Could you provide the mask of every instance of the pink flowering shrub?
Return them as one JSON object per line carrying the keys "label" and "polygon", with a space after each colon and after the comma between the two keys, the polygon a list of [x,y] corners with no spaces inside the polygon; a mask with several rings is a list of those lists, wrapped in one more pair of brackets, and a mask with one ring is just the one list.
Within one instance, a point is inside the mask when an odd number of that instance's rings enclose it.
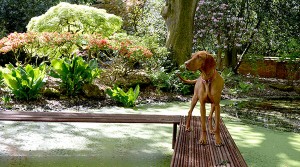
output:
{"label": "pink flowering shrub", "polygon": [[[219,1],[214,1],[200,0],[196,9],[195,17],[195,21],[194,42],[196,47],[205,47],[211,50],[222,49],[226,50],[227,48],[231,48],[235,47],[237,48],[241,48],[243,44],[249,42],[251,34],[256,31],[255,26],[253,23],[249,21],[249,18],[245,18],[246,16],[238,14],[238,7],[233,5],[234,3],[229,4]],[[201,48],[195,48],[196,50]]]}
{"label": "pink flowering shrub", "polygon": [[97,57],[101,52],[106,51],[110,51],[115,54],[111,56],[118,57],[129,59],[136,60],[144,58],[150,58],[152,55],[152,53],[146,46],[140,45],[140,42],[127,39],[128,40],[120,40],[116,38],[112,39],[104,38],[99,34],[75,34],[67,32],[63,33],[51,32],[43,32],[41,33],[29,32],[27,33],[12,33],[5,37],[0,40],[0,54],[5,54],[1,56],[5,56],[9,52],[13,52],[16,58],[17,59],[21,51],[25,52],[28,57],[32,57],[37,56],[42,57],[46,57],[50,59],[61,57],[71,57],[76,53],[80,52],[84,52],[89,53],[90,56]]}

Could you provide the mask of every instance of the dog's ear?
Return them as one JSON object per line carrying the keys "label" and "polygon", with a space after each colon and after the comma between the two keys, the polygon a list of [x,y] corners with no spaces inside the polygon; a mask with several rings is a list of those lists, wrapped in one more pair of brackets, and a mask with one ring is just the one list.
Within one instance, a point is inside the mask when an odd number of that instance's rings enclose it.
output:
{"label": "dog's ear", "polygon": [[206,56],[205,63],[204,64],[205,68],[204,71],[207,72],[208,72],[216,68],[216,62],[211,54],[207,53]]}

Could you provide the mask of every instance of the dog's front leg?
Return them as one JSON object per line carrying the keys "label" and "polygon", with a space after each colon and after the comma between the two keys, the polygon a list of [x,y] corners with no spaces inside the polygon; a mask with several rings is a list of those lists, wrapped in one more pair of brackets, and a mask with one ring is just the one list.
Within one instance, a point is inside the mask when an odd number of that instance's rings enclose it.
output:
{"label": "dog's front leg", "polygon": [[215,125],[215,134],[216,146],[221,146],[222,144],[222,143],[220,135],[220,106],[221,105],[217,104],[215,106],[215,122],[216,120]]}
{"label": "dog's front leg", "polygon": [[211,109],[208,119],[209,123],[208,121],[209,126],[209,130],[211,134],[214,134],[214,130],[212,124],[212,122],[213,114],[215,110],[215,106],[212,102],[211,104]]}
{"label": "dog's front leg", "polygon": [[186,122],[186,131],[191,131],[190,127],[190,123],[193,110],[198,100],[197,96],[194,95],[192,99],[190,109],[188,113],[188,116]]}
{"label": "dog's front leg", "polygon": [[207,140],[206,127],[206,116],[205,103],[203,102],[201,102],[200,112],[201,116],[201,136],[199,142],[199,143],[204,145],[204,143],[205,145]]}

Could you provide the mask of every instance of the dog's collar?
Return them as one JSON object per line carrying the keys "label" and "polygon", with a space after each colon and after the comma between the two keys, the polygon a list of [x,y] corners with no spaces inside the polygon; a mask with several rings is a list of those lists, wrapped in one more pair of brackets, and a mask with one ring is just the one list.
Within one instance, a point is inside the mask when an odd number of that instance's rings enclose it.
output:
{"label": "dog's collar", "polygon": [[213,74],[209,79],[205,80],[201,77],[201,81],[205,84],[206,83],[210,84],[213,80],[214,79],[216,74],[216,70],[215,69]]}

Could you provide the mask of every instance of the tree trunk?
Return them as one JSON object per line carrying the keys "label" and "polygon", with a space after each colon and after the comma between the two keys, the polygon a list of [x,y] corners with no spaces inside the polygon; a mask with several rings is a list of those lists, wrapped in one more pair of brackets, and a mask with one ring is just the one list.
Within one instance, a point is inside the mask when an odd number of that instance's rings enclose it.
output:
{"label": "tree trunk", "polygon": [[[222,49],[220,48],[218,48],[217,53],[217,58],[216,63],[217,61],[217,70],[222,70],[223,69],[222,56]],[[221,46],[221,42],[220,35],[217,36],[218,45]]]}
{"label": "tree trunk", "polygon": [[235,69],[237,62],[237,51],[236,47],[232,47],[234,48],[230,48],[225,51],[225,67],[232,69],[235,74],[237,74],[237,69]]}
{"label": "tree trunk", "polygon": [[167,26],[168,34],[167,38],[166,45],[171,51],[173,60],[176,65],[181,65],[190,57],[192,50],[194,20],[194,16],[198,0],[190,0],[186,1],[180,0],[166,0],[166,4],[163,8],[161,14],[165,20]]}

